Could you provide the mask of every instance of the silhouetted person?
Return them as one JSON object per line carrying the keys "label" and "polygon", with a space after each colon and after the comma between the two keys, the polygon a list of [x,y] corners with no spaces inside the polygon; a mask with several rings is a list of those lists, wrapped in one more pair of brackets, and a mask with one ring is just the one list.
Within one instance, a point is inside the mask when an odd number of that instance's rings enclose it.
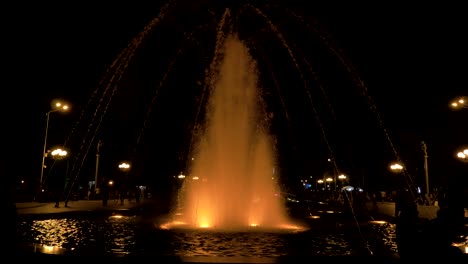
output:
{"label": "silhouetted person", "polygon": [[55,207],[59,207],[60,199],[61,201],[62,193],[64,192],[65,178],[65,171],[64,164],[67,164],[61,161],[57,161],[59,162],[54,163],[53,170],[53,172],[47,180],[49,186],[52,192],[53,198],[54,203],[55,201]]}
{"label": "silhouetted person", "polygon": [[103,206],[107,206],[109,197],[109,189],[108,180],[106,178],[102,178],[104,179],[102,180],[100,190],[102,198],[102,204]]}
{"label": "silhouetted person", "polygon": [[437,218],[429,221],[422,231],[421,246],[424,250],[424,257],[431,258],[450,258],[453,262],[454,258],[463,258],[463,252],[458,248],[451,245],[455,240],[458,234],[457,229],[454,225],[450,210],[447,208],[441,208],[437,214]]}
{"label": "silhouetted person", "polygon": [[419,254],[418,246],[419,238],[418,212],[415,198],[412,192],[408,189],[402,189],[397,192],[395,203],[396,231],[396,240],[399,254],[402,259]]}
{"label": "silhouetted person", "polygon": [[[425,255],[428,257],[433,257],[450,258],[451,260],[463,258],[463,253],[459,248],[452,246],[452,243],[456,241],[458,236],[463,233],[464,219],[464,199],[462,185],[452,182],[448,189],[446,189],[444,194],[440,195],[439,200],[440,208],[437,213],[437,218],[428,222],[422,233],[422,242],[425,249]],[[465,261],[467,260],[465,254]]]}
{"label": "silhouetted person", "polygon": [[141,195],[141,191],[140,187],[137,186],[135,189],[135,198],[137,203],[141,202],[140,201]]}

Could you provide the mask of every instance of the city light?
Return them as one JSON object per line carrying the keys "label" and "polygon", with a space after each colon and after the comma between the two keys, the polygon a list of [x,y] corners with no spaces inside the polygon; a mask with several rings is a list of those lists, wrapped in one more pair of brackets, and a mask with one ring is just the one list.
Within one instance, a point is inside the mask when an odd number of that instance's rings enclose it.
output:
{"label": "city light", "polygon": [[463,96],[461,96],[451,101],[450,106],[452,109],[457,110],[464,108],[468,108],[468,100]]}
{"label": "city light", "polygon": [[49,125],[50,115],[51,113],[59,111],[64,112],[68,111],[70,108],[68,104],[63,103],[63,102],[58,100],[54,100],[52,103],[52,109],[47,112],[46,113],[46,123],[44,137],[43,149],[42,158],[41,171],[40,175],[40,179],[39,183],[41,188],[44,174],[45,163],[45,159],[47,156],[47,151],[46,153],[47,145],[47,141]]}
{"label": "city light", "polygon": [[461,160],[461,161],[468,162],[468,148],[461,150],[456,153],[457,158]]}
{"label": "city light", "polygon": [[67,151],[60,148],[56,149],[55,148],[52,152],[51,150],[51,155],[52,155],[54,159],[59,159],[64,157],[68,155]]}
{"label": "city light", "polygon": [[118,165],[119,169],[124,170],[128,170],[130,168],[130,164],[126,163],[127,162],[123,162]]}
{"label": "city light", "polygon": [[403,165],[402,165],[399,163],[393,163],[391,164],[390,165],[390,170],[396,172],[401,172],[403,169]]}

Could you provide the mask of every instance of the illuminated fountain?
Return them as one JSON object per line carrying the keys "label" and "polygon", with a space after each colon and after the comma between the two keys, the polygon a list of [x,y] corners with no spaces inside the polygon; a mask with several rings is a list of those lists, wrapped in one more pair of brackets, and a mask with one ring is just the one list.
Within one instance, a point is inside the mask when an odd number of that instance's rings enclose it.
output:
{"label": "illuminated fountain", "polygon": [[193,152],[194,159],[189,175],[185,180],[180,194],[181,200],[179,206],[181,219],[173,223],[190,227],[195,227],[223,229],[233,229],[249,227],[276,228],[294,227],[287,215],[286,209],[280,194],[275,173],[275,156],[265,120],[264,111],[257,86],[257,79],[255,63],[251,59],[245,46],[236,36],[231,35],[226,38],[224,48],[224,57],[212,88],[210,100],[208,106],[206,126],[203,134]]}

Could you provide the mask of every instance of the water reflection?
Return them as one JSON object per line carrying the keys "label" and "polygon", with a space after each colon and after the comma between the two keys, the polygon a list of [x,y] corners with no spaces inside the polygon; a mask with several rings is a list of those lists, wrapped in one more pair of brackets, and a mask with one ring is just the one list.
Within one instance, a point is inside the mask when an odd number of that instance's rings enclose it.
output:
{"label": "water reflection", "polygon": [[[166,230],[158,228],[154,221],[135,216],[87,216],[52,219],[24,219],[18,223],[17,234],[20,243],[35,245],[35,251],[52,254],[67,254],[84,255],[88,254],[103,255],[159,255],[187,257],[263,257],[268,258],[286,256],[345,256],[358,254],[355,241],[356,235],[350,236],[348,228],[336,228],[331,233],[329,229],[323,230],[319,228],[298,232],[287,230],[272,232],[261,231],[237,232],[226,232],[195,229],[191,230],[183,229]],[[396,253],[395,232],[395,225],[385,222],[369,222],[360,229],[372,249],[379,254],[387,254]]]}
{"label": "water reflection", "polygon": [[[59,248],[69,250],[75,250],[91,252],[94,251],[103,253],[122,254],[127,254],[135,250],[135,236],[136,216],[112,216],[108,217],[87,218],[81,217],[54,219],[38,220],[25,220],[18,223],[18,228],[17,232],[20,242],[35,244],[36,246],[41,245],[45,248]],[[43,253],[49,253],[45,249]],[[54,251],[49,252],[54,254]]]}

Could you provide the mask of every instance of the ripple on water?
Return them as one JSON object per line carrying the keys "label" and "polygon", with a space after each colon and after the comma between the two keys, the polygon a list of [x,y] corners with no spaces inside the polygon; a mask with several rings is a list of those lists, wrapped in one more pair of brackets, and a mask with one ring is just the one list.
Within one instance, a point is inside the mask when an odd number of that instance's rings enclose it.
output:
{"label": "ripple on water", "polygon": [[[343,229],[338,228],[333,232],[324,232],[319,229],[300,231],[286,230],[281,232],[259,231],[222,231],[199,229],[176,229],[166,230],[157,228],[151,224],[144,225],[141,218],[134,216],[111,217],[99,216],[92,216],[53,219],[26,219],[17,223],[17,235],[19,242],[40,245],[81,252],[92,252],[96,254],[123,255],[133,254],[154,255],[165,255],[185,257],[260,257],[303,256],[344,256],[354,254],[353,243]],[[387,224],[372,224],[364,231],[371,245],[379,243],[391,251],[396,251],[394,225]]]}

